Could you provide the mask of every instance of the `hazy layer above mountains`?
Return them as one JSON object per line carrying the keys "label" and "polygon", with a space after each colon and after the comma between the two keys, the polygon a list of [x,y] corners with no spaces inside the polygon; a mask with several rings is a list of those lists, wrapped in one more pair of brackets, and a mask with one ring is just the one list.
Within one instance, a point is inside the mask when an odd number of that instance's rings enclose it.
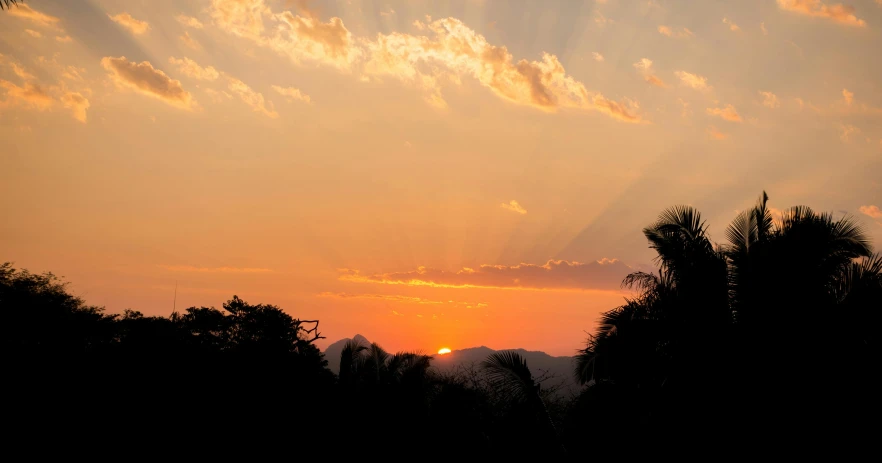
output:
{"label": "hazy layer above mountains", "polygon": [[[524,349],[504,349],[517,352],[526,360],[535,380],[542,381],[542,388],[559,387],[561,394],[578,393],[579,387],[573,379],[573,357],[564,356],[554,357],[540,351],[528,351]],[[447,354],[440,355],[433,353],[432,366],[441,372],[452,371],[458,367],[469,368],[473,366],[479,369],[481,363],[491,354],[498,351],[485,346],[476,347],[454,350]],[[362,335],[358,334],[351,338],[344,338],[329,345],[324,352],[330,370],[339,375],[340,356],[347,341],[351,339],[359,340],[366,346],[370,345],[370,341]]]}

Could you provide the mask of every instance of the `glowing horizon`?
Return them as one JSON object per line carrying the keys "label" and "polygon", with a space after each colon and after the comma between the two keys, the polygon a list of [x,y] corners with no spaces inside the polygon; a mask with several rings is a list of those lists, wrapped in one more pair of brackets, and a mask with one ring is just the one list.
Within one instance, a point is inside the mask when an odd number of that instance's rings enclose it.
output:
{"label": "glowing horizon", "polygon": [[276,304],[297,318],[322,320],[322,346],[360,333],[389,350],[435,351],[435,346],[522,348],[572,356],[603,312],[623,303],[622,277],[632,271],[654,271],[653,255],[640,231],[666,207],[686,203],[701,210],[716,243],[725,243],[725,225],[766,189],[775,213],[798,204],[858,218],[877,247],[882,239],[882,88],[882,62],[868,59],[882,41],[882,4],[764,0],[727,4],[673,0],[404,2],[248,0],[198,0],[171,2],[33,0],[0,13],[0,138],[0,191],[6,226],[0,227],[0,262],[65,276],[76,294],[114,314],[129,308],[151,315],[192,306],[219,306],[235,294],[250,302]]}

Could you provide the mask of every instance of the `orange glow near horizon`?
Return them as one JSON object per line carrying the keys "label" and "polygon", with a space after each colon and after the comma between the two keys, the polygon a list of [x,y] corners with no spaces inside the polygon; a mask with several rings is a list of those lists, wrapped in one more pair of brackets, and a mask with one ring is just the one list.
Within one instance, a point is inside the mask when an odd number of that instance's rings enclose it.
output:
{"label": "orange glow near horizon", "polygon": [[438,351],[439,356],[440,355],[442,355],[451,353],[451,349],[446,347],[444,347],[440,349]]}
{"label": "orange glow near horizon", "polygon": [[0,263],[63,276],[76,296],[113,314],[129,309],[162,316],[190,307],[219,307],[234,294],[251,303],[275,304],[295,318],[321,321],[319,348],[359,334],[389,351],[435,351],[439,346],[517,348],[573,356],[603,314],[631,296],[619,284],[630,271],[657,271],[642,231],[666,207],[687,203],[700,210],[714,242],[726,243],[725,227],[765,189],[773,211],[799,205],[857,216],[877,248],[882,244],[882,86],[882,60],[871,60],[882,37],[882,7],[867,1],[842,17],[821,9],[809,12],[778,2],[696,2],[687,0],[594,2],[408,1],[359,2],[256,0],[193,0],[186,2],[91,0],[88,7],[64,0],[43,0],[0,12],[0,205]]}

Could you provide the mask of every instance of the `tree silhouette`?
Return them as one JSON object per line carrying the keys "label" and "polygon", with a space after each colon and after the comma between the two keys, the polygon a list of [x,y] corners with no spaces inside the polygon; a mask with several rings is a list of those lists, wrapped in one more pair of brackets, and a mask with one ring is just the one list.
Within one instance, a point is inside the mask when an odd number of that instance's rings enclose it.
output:
{"label": "tree silhouette", "polygon": [[[882,259],[872,255],[869,241],[856,221],[848,216],[835,220],[831,214],[816,212],[802,205],[790,209],[776,222],[767,206],[768,196],[764,192],[755,207],[738,215],[726,230],[728,246],[713,245],[697,210],[682,205],[663,212],[656,223],[643,230],[651,247],[657,252],[658,274],[635,272],[624,279],[623,286],[636,290],[638,295],[604,315],[597,330],[576,357],[575,377],[590,389],[602,388],[591,394],[626,400],[633,420],[675,423],[697,432],[717,425],[749,433],[735,422],[762,414],[771,418],[755,426],[768,432],[785,421],[802,429],[826,425],[825,420],[843,419],[847,414],[842,404],[856,407],[870,400],[865,366],[879,359],[878,336],[869,326],[878,326],[882,275]],[[809,372],[838,364],[836,379],[829,395],[820,398],[804,380]],[[832,329],[831,323],[846,316],[853,329]],[[823,347],[818,343],[823,332]]]}
{"label": "tree silhouette", "polygon": [[518,353],[511,351],[500,351],[492,354],[482,363],[482,367],[487,371],[492,385],[507,399],[518,404],[525,404],[532,409],[542,429],[547,433],[547,442],[561,455],[566,454],[566,450],[560,441],[554,424],[540,395],[540,385],[535,382],[526,361]]}

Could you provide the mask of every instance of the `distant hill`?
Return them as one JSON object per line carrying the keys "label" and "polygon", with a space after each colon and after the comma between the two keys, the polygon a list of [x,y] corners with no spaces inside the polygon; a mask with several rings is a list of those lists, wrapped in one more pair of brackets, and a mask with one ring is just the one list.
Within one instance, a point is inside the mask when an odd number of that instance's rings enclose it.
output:
{"label": "distant hill", "polygon": [[371,344],[365,337],[357,333],[353,338],[345,338],[337,341],[329,345],[324,352],[325,358],[328,362],[329,369],[335,374],[339,374],[340,357],[346,343],[352,339],[360,340],[363,344],[367,346]]}
{"label": "distant hill", "polygon": [[[560,386],[560,393],[564,395],[577,394],[580,388],[573,378],[574,358],[566,356],[555,357],[540,351],[528,351],[524,349],[506,349],[515,351],[525,359],[535,379],[549,378],[542,383],[544,388],[555,386]],[[488,356],[497,351],[485,346],[455,350],[445,355],[435,355],[431,365],[440,371],[449,371],[461,366],[480,365]],[[345,345],[351,338],[344,338],[329,345],[324,352],[330,370],[338,375],[339,369],[340,355]],[[359,340],[367,346],[371,342],[358,333],[354,338]]]}

